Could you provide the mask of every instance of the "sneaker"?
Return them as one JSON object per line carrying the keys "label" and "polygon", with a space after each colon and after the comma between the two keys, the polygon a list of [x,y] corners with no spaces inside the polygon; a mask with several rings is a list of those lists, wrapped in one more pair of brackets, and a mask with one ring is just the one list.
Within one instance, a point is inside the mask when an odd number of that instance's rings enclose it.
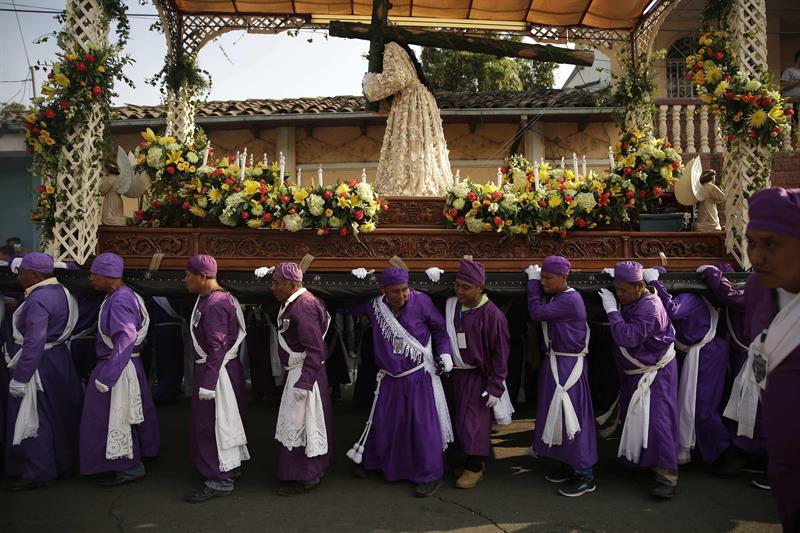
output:
{"label": "sneaker", "polygon": [[456,482],[456,487],[462,489],[470,489],[476,487],[479,482],[483,479],[483,467],[480,472],[475,472],[465,469],[462,473],[458,478]]}
{"label": "sneaker", "polygon": [[573,480],[575,476],[574,470],[563,463],[558,469],[551,472],[545,475],[545,480],[549,482],[558,484],[567,482]]}
{"label": "sneaker", "polygon": [[219,497],[225,497],[230,495],[233,491],[220,491],[212,489],[204,485],[201,489],[192,491],[186,494],[184,500],[189,503],[203,503]]}
{"label": "sneaker", "polygon": [[676,492],[676,486],[661,482],[657,482],[651,493],[654,497],[662,499],[671,499],[675,496]]}
{"label": "sneaker", "polygon": [[430,482],[417,484],[415,490],[415,496],[420,497],[426,497],[433,496],[438,490],[441,486],[442,482],[441,478]]}
{"label": "sneaker", "polygon": [[596,484],[594,480],[580,475],[575,482],[566,487],[559,489],[558,493],[566,497],[578,497],[584,494],[596,491]]}
{"label": "sneaker", "polygon": [[305,495],[319,487],[320,482],[312,483],[304,483],[294,481],[296,482],[290,482],[283,485],[278,489],[277,494],[280,496],[287,497]]}
{"label": "sneaker", "polygon": [[771,485],[766,475],[759,475],[751,480],[751,485],[759,489],[769,491],[771,490]]}

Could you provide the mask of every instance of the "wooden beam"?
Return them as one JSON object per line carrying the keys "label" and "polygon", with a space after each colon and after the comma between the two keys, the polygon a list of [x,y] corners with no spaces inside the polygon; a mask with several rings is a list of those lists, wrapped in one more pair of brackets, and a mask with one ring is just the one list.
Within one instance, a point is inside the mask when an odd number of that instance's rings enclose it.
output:
{"label": "wooden beam", "polygon": [[[388,0],[373,0],[372,18],[370,26],[368,26],[370,35],[368,39],[370,42],[368,65],[368,72],[373,73],[379,73],[383,71],[384,34],[388,26],[388,13],[392,6]],[[379,102],[372,102],[365,100],[365,111],[377,112],[379,108]]]}
{"label": "wooden beam", "polygon": [[[583,66],[591,66],[594,61],[594,52],[589,50],[575,50],[546,45],[533,44],[485,38],[450,32],[435,32],[423,30],[402,28],[393,26],[384,28],[380,36],[382,42],[389,41],[405,44],[457,50],[494,55],[500,57],[517,57],[525,59]],[[336,37],[370,40],[370,72],[372,72],[372,49],[375,36],[371,25],[333,21],[329,24],[329,35]]]}

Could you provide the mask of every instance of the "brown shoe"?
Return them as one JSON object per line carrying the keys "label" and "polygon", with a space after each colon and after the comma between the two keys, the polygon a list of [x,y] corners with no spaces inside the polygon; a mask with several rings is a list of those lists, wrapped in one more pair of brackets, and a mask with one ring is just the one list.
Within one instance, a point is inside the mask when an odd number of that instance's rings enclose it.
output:
{"label": "brown shoe", "polygon": [[483,469],[479,472],[475,472],[468,470],[464,470],[462,474],[459,477],[456,482],[456,487],[462,489],[470,489],[476,487],[479,482],[483,479]]}

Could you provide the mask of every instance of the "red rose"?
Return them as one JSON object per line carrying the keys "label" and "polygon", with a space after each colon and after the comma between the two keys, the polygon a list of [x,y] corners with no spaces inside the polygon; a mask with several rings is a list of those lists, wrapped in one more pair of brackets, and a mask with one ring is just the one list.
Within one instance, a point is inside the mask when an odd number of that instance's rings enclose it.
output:
{"label": "red rose", "polygon": [[46,191],[46,187],[43,185],[39,185],[37,189],[39,193],[44,193]]}
{"label": "red rose", "polygon": [[625,193],[625,197],[628,199],[632,198],[634,195],[635,194],[634,191],[629,190]]}
{"label": "red rose", "polygon": [[170,174],[174,174],[175,172],[175,167],[170,165],[166,167],[166,171]]}
{"label": "red rose", "polygon": [[630,175],[632,172],[632,168],[630,167],[625,167],[624,170],[624,174],[626,175]]}
{"label": "red rose", "polygon": [[493,220],[493,223],[497,226],[502,226],[504,223],[503,218],[499,216],[495,216]]}
{"label": "red rose", "polygon": [[229,158],[229,163],[232,163],[236,161],[236,156],[234,155],[230,155]]}
{"label": "red rose", "polygon": [[568,203],[572,201],[573,199],[574,198],[570,195],[565,195],[564,200],[564,201]]}
{"label": "red rose", "polygon": [[576,221],[576,225],[580,228],[584,228],[586,226],[586,222],[585,220],[581,218]]}
{"label": "red rose", "polygon": [[56,113],[52,108],[48,108],[44,111],[44,115],[46,119],[52,119],[56,117]]}
{"label": "red rose", "polygon": [[639,193],[640,198],[645,199],[647,195],[647,193],[646,189],[642,189],[644,190],[640,190]]}
{"label": "red rose", "polygon": [[178,198],[174,196],[170,196],[169,200],[172,206],[173,205],[178,205],[179,202]]}
{"label": "red rose", "polygon": [[361,221],[364,217],[364,212],[360,210],[359,210],[355,212],[354,217],[357,221]]}
{"label": "red rose", "polygon": [[455,223],[460,226],[461,226],[465,225],[465,218],[462,216],[460,216],[455,219]]}
{"label": "red rose", "polygon": [[477,195],[473,192],[468,192],[467,197],[467,199],[471,202],[475,202],[473,201],[477,200]]}
{"label": "red rose", "polygon": [[222,174],[223,172],[221,168],[216,168],[213,173],[216,176],[218,176]]}
{"label": "red rose", "polygon": [[151,206],[156,209],[160,207],[160,201],[156,199],[155,199],[151,202]]}
{"label": "red rose", "polygon": [[547,202],[544,200],[540,200],[538,203],[540,207],[545,208],[547,207]]}
{"label": "red rose", "polygon": [[183,209],[189,210],[187,209],[189,209],[191,205],[189,201],[187,200],[185,200],[182,205]]}
{"label": "red rose", "polygon": [[688,81],[693,79],[693,75],[689,72],[687,72],[684,77],[684,79]]}
{"label": "red rose", "polygon": [[227,178],[225,181],[226,184],[233,185],[235,182],[236,181],[232,178]]}
{"label": "red rose", "polygon": [[134,215],[137,222],[141,222],[144,218],[144,214],[142,210],[137,210]]}
{"label": "red rose", "polygon": [[273,216],[269,213],[265,213],[262,218],[263,221],[266,222],[271,222],[273,218]]}
{"label": "red rose", "polygon": [[504,164],[502,167],[501,165],[501,173],[503,174],[507,174],[507,168]]}
{"label": "red rose", "polygon": [[85,54],[84,57],[84,61],[87,61],[85,62],[90,63],[94,61],[94,56],[90,54]]}
{"label": "red rose", "polygon": [[767,97],[765,97],[762,101],[763,105],[766,106],[770,106],[773,102],[771,98]]}
{"label": "red rose", "polygon": [[726,136],[726,140],[729,142],[731,142],[733,141],[735,137],[733,133],[728,133]]}
{"label": "red rose", "polygon": [[716,60],[720,61],[721,60],[724,58],[724,53],[720,51],[717,51],[714,56]]}
{"label": "red rose", "polygon": [[349,187],[354,188],[355,188],[358,182],[354,179],[348,182]]}
{"label": "red rose", "polygon": [[60,109],[65,110],[67,110],[69,107],[69,103],[65,101],[60,101],[59,104]]}
{"label": "red rose", "polygon": [[567,189],[566,185],[562,184],[559,186],[559,190],[563,191]]}
{"label": "red rose", "polygon": [[31,154],[35,152],[34,151],[33,147],[29,146],[26,147],[26,152],[31,153]]}
{"label": "red rose", "polygon": [[458,214],[458,210],[454,209],[456,208],[451,208],[448,213],[449,213],[451,217],[456,217]]}
{"label": "red rose", "polygon": [[676,170],[680,168],[680,162],[678,161],[676,161],[672,163],[672,168]]}
{"label": "red rose", "polygon": [[326,200],[330,200],[333,196],[333,195],[332,191],[328,190],[327,190],[323,192],[323,198]]}
{"label": "red rose", "polygon": [[383,211],[388,211],[389,209],[389,205],[387,204],[383,204],[381,207]]}
{"label": "red rose", "polygon": [[777,134],[781,134],[782,130],[780,127],[776,126],[773,131]]}
{"label": "red rose", "polygon": [[32,135],[39,135],[39,134],[41,131],[41,129],[37,127],[32,127],[30,130]]}
{"label": "red rose", "polygon": [[282,203],[286,204],[290,203],[291,200],[289,196],[287,195],[282,195],[280,199]]}
{"label": "red rose", "polygon": [[562,229],[560,233],[560,237],[561,239],[565,239],[567,237],[567,233],[566,229]]}
{"label": "red rose", "polygon": [[339,230],[340,237],[341,236],[347,236],[349,233],[349,231],[347,227],[341,227]]}
{"label": "red rose", "polygon": [[796,113],[795,112],[793,108],[788,108],[785,110],[785,114],[788,116],[792,116]]}
{"label": "red rose", "polygon": [[241,216],[242,219],[246,221],[247,220],[250,218],[250,214],[249,211],[242,211]]}
{"label": "red rose", "polygon": [[502,197],[503,194],[502,191],[495,191],[492,195],[492,199],[495,200],[497,200]]}
{"label": "red rose", "polygon": [[627,144],[623,144],[622,146],[623,150],[627,150],[626,151],[629,149],[629,145]]}
{"label": "red rose", "polygon": [[103,92],[101,87],[97,86],[93,86],[92,89],[92,91],[93,95],[98,96]]}
{"label": "red rose", "polygon": [[750,130],[749,134],[751,138],[755,138],[758,136],[758,132],[756,130],[752,129],[753,130]]}
{"label": "red rose", "polygon": [[55,75],[54,71],[51,70],[48,74],[47,78],[49,79],[53,79]]}
{"label": "red rose", "polygon": [[727,91],[725,94],[725,99],[728,101],[732,101],[734,97],[733,93],[731,91]]}
{"label": "red rose", "polygon": [[84,72],[87,70],[86,66],[83,62],[77,61],[76,64],[76,70],[79,72]]}
{"label": "red rose", "polygon": [[662,188],[658,186],[654,186],[652,190],[653,192],[654,197],[658,198],[659,197],[663,194],[663,192]]}

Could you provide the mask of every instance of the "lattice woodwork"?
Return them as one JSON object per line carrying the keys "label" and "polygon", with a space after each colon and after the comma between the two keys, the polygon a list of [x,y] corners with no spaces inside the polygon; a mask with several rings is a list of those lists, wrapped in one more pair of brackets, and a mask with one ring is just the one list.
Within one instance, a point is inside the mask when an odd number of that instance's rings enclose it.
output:
{"label": "lattice woodwork", "polygon": [[[62,149],[56,178],[58,195],[62,195],[56,205],[56,221],[53,240],[49,249],[58,260],[71,259],[84,264],[95,251],[100,214],[99,199],[99,184],[101,176],[101,147],[105,124],[100,103],[93,101],[87,104],[89,111],[87,121],[77,124],[66,135],[67,141]],[[66,7],[65,33],[67,37],[65,48],[80,55],[88,53],[95,47],[107,45],[109,27],[102,0],[68,0]]]}
{"label": "lattice woodwork", "polygon": [[[748,140],[736,139],[723,153],[724,185],[726,189],[726,244],[728,251],[740,264],[743,268],[749,268],[750,264],[746,250],[745,230],[747,222],[748,200],[751,194],[763,188],[769,187],[772,162],[772,152],[760,145],[755,145]],[[758,78],[767,62],[766,13],[765,0],[735,0],[727,22],[741,72],[751,77]]]}

